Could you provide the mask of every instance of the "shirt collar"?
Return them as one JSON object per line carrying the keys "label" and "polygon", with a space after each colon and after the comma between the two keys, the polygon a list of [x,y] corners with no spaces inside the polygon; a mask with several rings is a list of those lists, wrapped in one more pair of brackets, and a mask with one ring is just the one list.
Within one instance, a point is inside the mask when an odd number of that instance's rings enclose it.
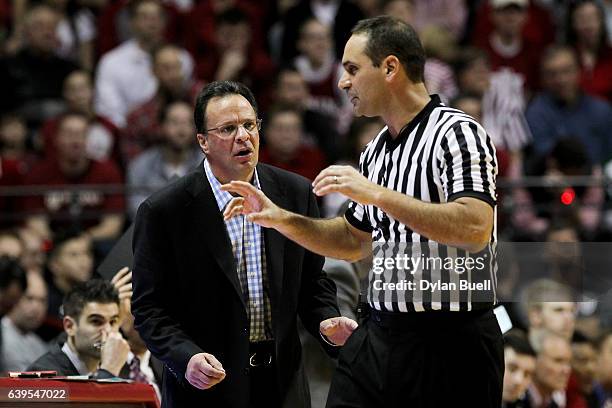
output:
{"label": "shirt collar", "polygon": [[[221,190],[221,184],[219,180],[215,177],[209,164],[208,160],[204,160],[204,167],[206,175],[211,186],[219,209],[222,212],[233,197],[229,192]],[[258,177],[257,169],[255,169],[253,178],[252,183],[257,189],[261,189]]]}
{"label": "shirt collar", "polygon": [[79,357],[77,353],[69,346],[68,341],[66,341],[63,345],[61,349],[68,358],[77,370],[80,375],[89,375],[91,374],[84,363]]}

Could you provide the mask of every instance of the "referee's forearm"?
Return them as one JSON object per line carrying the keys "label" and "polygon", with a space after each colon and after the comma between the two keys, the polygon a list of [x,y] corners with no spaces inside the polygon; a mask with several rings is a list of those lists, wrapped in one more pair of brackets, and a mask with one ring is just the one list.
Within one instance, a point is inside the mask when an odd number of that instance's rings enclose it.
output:
{"label": "referee's forearm", "polygon": [[[358,260],[363,258],[365,249],[361,242],[347,229],[345,218],[339,217],[328,219],[310,218],[284,210],[283,221],[276,229],[283,235],[307,249],[320,255],[351,261]],[[371,252],[371,244],[369,248]]]}
{"label": "referee's forearm", "polygon": [[434,241],[447,245],[460,248],[472,252],[481,251],[489,243],[493,220],[493,210],[488,204],[477,199],[465,197],[448,203],[428,203],[389,189],[384,189],[378,196],[374,205],[378,207],[390,216],[404,224],[413,231]]}

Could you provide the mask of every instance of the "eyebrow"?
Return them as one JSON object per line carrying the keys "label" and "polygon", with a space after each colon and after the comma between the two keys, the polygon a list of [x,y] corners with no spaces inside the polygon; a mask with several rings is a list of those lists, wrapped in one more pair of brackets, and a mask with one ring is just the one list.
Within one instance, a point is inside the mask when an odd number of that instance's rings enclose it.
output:
{"label": "eyebrow", "polygon": [[[96,319],[98,318],[105,319],[106,317],[100,314],[90,314],[92,315],[88,315],[87,317],[88,321],[90,319]],[[109,320],[111,320],[115,318],[119,318],[119,316],[118,314],[110,317]]]}

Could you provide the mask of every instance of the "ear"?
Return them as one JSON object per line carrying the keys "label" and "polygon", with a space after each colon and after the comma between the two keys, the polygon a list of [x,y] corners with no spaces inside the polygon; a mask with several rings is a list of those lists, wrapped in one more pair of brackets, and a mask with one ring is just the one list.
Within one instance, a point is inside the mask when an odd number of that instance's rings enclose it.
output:
{"label": "ear", "polygon": [[393,55],[389,55],[384,59],[382,64],[386,78],[391,79],[395,77],[398,72],[401,65],[397,57]]}
{"label": "ear", "polygon": [[63,319],[63,324],[64,330],[70,338],[70,336],[72,336],[76,335],[77,328],[77,324],[75,320],[71,317],[66,315]]}
{"label": "ear", "polygon": [[196,137],[199,145],[202,151],[203,151],[207,156],[209,152],[208,143],[208,139],[204,134],[198,133]]}

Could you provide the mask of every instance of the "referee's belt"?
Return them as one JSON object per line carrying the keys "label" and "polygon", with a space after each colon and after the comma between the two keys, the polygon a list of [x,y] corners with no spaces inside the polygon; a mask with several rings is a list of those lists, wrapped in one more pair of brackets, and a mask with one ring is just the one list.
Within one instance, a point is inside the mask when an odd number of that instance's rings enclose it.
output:
{"label": "referee's belt", "polygon": [[399,331],[414,331],[415,328],[432,326],[433,327],[440,327],[440,325],[451,326],[459,326],[463,323],[471,321],[492,312],[491,308],[482,309],[470,311],[433,311],[411,312],[394,312],[380,311],[373,308],[369,307],[369,319],[381,328]]}

